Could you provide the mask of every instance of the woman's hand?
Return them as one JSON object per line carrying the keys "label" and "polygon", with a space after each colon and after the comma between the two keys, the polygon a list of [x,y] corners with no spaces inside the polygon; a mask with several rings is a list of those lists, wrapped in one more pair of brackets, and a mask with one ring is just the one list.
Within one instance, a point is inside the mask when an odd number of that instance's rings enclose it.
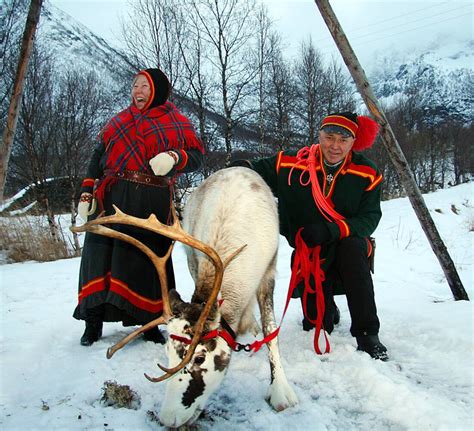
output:
{"label": "woman's hand", "polygon": [[83,223],[87,223],[88,216],[91,214],[91,206],[93,198],[92,194],[85,192],[81,194],[77,210],[79,218],[81,219]]}
{"label": "woman's hand", "polygon": [[159,176],[163,176],[167,174],[171,171],[178,161],[178,156],[174,151],[170,151],[160,153],[154,157],[149,160],[149,163],[155,175]]}

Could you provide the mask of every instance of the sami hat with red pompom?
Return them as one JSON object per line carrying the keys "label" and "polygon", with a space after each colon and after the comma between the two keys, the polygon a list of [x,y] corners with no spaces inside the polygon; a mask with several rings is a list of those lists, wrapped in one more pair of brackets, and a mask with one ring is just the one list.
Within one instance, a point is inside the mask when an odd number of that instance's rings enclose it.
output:
{"label": "sami hat with red pompom", "polygon": [[348,137],[356,138],[352,149],[356,151],[361,151],[370,148],[373,144],[379,130],[379,125],[375,121],[368,117],[364,116],[357,116],[357,114],[349,112],[342,112],[338,113],[333,113],[324,118],[319,129],[329,133],[336,133]]}

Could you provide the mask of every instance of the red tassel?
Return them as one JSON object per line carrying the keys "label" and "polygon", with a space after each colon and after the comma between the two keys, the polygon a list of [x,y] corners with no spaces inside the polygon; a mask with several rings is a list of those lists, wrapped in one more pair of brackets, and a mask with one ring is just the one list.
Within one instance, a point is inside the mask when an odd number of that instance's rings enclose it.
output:
{"label": "red tassel", "polygon": [[370,118],[366,116],[357,116],[358,123],[358,127],[356,135],[356,139],[353,146],[353,150],[357,151],[361,151],[370,148],[373,144],[377,136],[379,129],[379,124]]}

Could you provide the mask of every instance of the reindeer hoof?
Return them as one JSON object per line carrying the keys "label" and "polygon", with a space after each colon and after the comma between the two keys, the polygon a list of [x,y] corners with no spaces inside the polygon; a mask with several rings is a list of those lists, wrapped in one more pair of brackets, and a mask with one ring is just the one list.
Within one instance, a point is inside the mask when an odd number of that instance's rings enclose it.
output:
{"label": "reindeer hoof", "polygon": [[289,407],[292,407],[298,404],[298,399],[292,388],[288,384],[284,385],[282,384],[278,385],[272,384],[270,387],[267,398],[268,403],[272,406],[272,408],[278,412],[282,411]]}

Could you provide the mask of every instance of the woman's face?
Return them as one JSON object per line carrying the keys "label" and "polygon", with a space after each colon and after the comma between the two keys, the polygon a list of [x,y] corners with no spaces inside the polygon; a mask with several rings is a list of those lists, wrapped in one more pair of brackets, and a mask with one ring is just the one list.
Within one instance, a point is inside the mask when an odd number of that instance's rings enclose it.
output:
{"label": "woman's face", "polygon": [[134,104],[137,108],[141,110],[146,104],[151,94],[151,90],[150,85],[147,79],[144,75],[138,75],[133,84],[131,95],[132,95],[132,100]]}

